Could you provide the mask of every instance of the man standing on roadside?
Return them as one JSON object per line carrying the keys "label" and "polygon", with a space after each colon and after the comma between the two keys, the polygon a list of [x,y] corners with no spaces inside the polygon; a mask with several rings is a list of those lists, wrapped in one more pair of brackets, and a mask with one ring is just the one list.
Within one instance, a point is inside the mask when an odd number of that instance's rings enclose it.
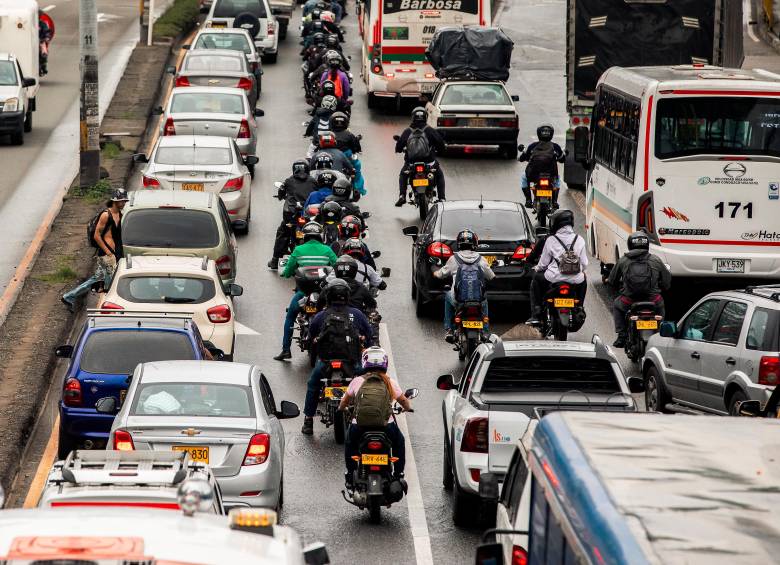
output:
{"label": "man standing on roadside", "polygon": [[90,245],[97,248],[96,256],[97,262],[95,273],[89,278],[78,286],[62,296],[61,300],[68,308],[70,312],[74,311],[75,303],[77,299],[85,294],[97,283],[102,283],[103,289],[107,289],[110,285],[118,261],[122,256],[121,221],[123,208],[128,200],[127,191],[120,188],[114,191],[111,198],[106,204],[106,209],[102,211],[90,222],[90,226],[94,223],[94,230],[90,229],[88,237]]}

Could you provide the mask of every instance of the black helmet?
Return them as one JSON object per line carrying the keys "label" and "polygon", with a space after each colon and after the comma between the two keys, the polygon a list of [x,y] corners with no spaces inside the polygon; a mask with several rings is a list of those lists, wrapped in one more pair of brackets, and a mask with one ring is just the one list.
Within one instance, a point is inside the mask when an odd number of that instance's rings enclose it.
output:
{"label": "black helmet", "polygon": [[350,214],[342,218],[341,223],[341,236],[348,239],[351,238],[359,238],[362,232],[363,224],[361,219],[354,215]]}
{"label": "black helmet", "polygon": [[546,123],[541,125],[537,129],[537,136],[540,141],[547,142],[551,141],[554,135],[554,127],[550,124]]}
{"label": "black helmet", "polygon": [[317,184],[318,188],[332,188],[337,178],[336,174],[332,171],[324,171],[317,176]]}
{"label": "black helmet", "polygon": [[551,230],[550,233],[555,234],[557,231],[566,226],[574,226],[574,215],[570,210],[562,209],[555,212],[550,218],[550,226]]}
{"label": "black helmet", "polygon": [[321,16],[321,10],[318,8],[314,8],[316,9],[312,10],[311,15],[313,21],[319,20]]}
{"label": "black helmet", "polygon": [[317,32],[322,32],[324,29],[323,23],[318,19],[312,22],[312,31],[316,33]]}
{"label": "black helmet", "polygon": [[304,179],[309,176],[310,170],[310,165],[306,159],[299,159],[294,161],[292,165],[292,172],[294,177]]}
{"label": "black helmet", "polygon": [[327,110],[335,111],[338,106],[338,102],[337,98],[333,95],[327,95],[322,98],[320,103],[320,107]]}
{"label": "black helmet", "polygon": [[327,153],[323,152],[318,152],[315,157],[314,162],[314,168],[318,170],[333,170],[333,159],[331,155]]}
{"label": "black helmet", "polygon": [[332,191],[334,196],[339,198],[350,199],[352,194],[352,187],[351,183],[348,179],[344,178],[338,178],[334,183],[332,187]]}
{"label": "black helmet", "polygon": [[642,231],[638,231],[633,233],[628,237],[627,242],[628,251],[632,250],[637,249],[649,250],[649,245],[650,243],[648,235]]}
{"label": "black helmet", "polygon": [[320,214],[323,222],[339,223],[342,215],[342,207],[338,202],[332,201],[326,201],[322,206],[320,210]]}
{"label": "black helmet", "polygon": [[334,112],[330,119],[330,126],[333,131],[339,132],[347,130],[349,126],[349,117],[345,113],[341,112]]}
{"label": "black helmet", "polygon": [[412,125],[414,126],[421,127],[425,126],[427,122],[428,114],[424,107],[417,107],[413,109],[411,116],[412,118]]}
{"label": "black helmet", "polygon": [[342,255],[347,255],[361,259],[364,255],[364,248],[362,243],[360,239],[356,238],[350,238],[345,241],[341,248],[340,253]]}
{"label": "black helmet", "polygon": [[337,259],[334,269],[337,277],[341,279],[354,279],[357,273],[358,269],[357,261],[349,255],[343,255]]}
{"label": "black helmet", "polygon": [[324,45],[326,41],[326,37],[324,33],[322,31],[318,31],[312,35],[312,40],[315,45]]}
{"label": "black helmet", "polygon": [[335,96],[335,84],[330,79],[323,81],[321,86],[321,90],[323,97],[328,95]]}
{"label": "black helmet", "polygon": [[471,229],[465,229],[458,233],[456,239],[458,250],[472,250],[476,248],[479,243],[478,237]]}
{"label": "black helmet", "polygon": [[324,291],[326,300],[329,305],[346,305],[348,302],[351,294],[349,285],[346,281],[340,278],[333,278],[327,285]]}
{"label": "black helmet", "polygon": [[324,234],[322,226],[318,222],[311,221],[305,224],[301,230],[303,234],[304,242],[314,239],[316,239],[322,242],[324,238]]}
{"label": "black helmet", "polygon": [[328,34],[326,38],[325,37],[325,42],[327,46],[333,48],[337,48],[340,44],[338,36],[335,34]]}
{"label": "black helmet", "polygon": [[328,60],[328,65],[332,68],[340,68],[343,61],[341,55],[336,52],[331,51],[328,55],[327,62]]}

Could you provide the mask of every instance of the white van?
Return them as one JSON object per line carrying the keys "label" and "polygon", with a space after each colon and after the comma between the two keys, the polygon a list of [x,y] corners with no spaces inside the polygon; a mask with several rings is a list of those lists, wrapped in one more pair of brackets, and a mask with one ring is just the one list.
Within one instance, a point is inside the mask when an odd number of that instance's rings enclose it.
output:
{"label": "white van", "polygon": [[625,251],[628,234],[644,229],[651,238],[651,251],[668,264],[674,277],[742,277],[776,279],[780,276],[780,229],[777,219],[780,214],[780,76],[760,70],[730,69],[697,64],[663,67],[609,68],[599,80],[591,124],[587,165],[591,168],[587,184],[587,231],[592,254],[600,260],[605,275]]}
{"label": "white van", "polygon": [[[0,52],[13,54],[19,63],[25,78],[37,78],[39,74],[39,12],[38,3],[34,0],[0,0]],[[31,101],[32,110],[35,110],[35,99],[39,88],[37,84],[29,89],[28,94]]]}

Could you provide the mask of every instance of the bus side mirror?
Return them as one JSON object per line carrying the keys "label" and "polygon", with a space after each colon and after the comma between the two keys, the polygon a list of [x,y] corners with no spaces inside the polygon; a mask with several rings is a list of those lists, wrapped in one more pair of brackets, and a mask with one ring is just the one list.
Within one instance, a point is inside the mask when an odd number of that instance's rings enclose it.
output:
{"label": "bus side mirror", "polygon": [[577,126],[574,131],[574,161],[581,164],[587,168],[588,168],[588,154],[590,133],[588,127],[584,126]]}

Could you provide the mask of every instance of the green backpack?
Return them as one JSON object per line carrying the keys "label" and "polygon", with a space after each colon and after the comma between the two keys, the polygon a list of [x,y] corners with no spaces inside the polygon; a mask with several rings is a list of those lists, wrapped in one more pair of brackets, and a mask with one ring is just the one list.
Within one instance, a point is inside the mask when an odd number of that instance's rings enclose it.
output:
{"label": "green backpack", "polygon": [[364,381],[357,393],[355,399],[354,416],[359,427],[385,427],[392,414],[392,403],[393,399],[382,377],[374,372],[364,375]]}

